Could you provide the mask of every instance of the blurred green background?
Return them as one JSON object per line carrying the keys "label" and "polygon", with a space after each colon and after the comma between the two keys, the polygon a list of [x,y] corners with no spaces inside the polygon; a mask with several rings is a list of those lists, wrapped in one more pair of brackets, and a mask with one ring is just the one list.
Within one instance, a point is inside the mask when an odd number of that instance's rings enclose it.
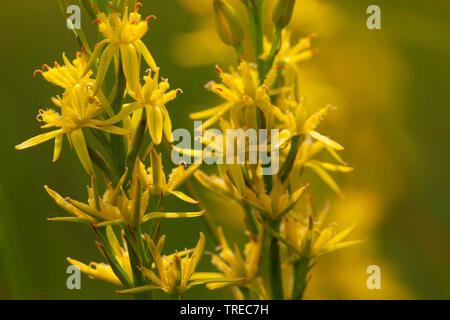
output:
{"label": "blurred green background", "polygon": [[[321,50],[312,60],[302,65],[302,90],[311,109],[330,103],[339,107],[324,123],[322,132],[332,136],[346,147],[344,157],[355,168],[354,172],[338,179],[347,195],[344,200],[337,199],[319,182],[313,179],[313,187],[332,199],[332,220],[344,225],[357,221],[359,227],[352,238],[368,239],[365,244],[320,259],[305,298],[344,299],[434,299],[448,299],[450,295],[450,179],[448,141],[450,136],[448,121],[450,114],[450,2],[413,0],[382,1],[348,0],[332,1],[298,0],[291,27],[297,37],[316,32],[318,36],[313,45]],[[88,179],[76,157],[66,144],[61,157],[55,164],[51,162],[53,144],[47,143],[19,153],[13,146],[41,132],[35,118],[38,109],[51,105],[50,97],[60,93],[57,88],[32,75],[42,64],[60,60],[63,51],[71,58],[79,48],[71,31],[67,29],[56,1],[21,0],[20,4],[16,1],[2,1],[0,13],[1,108],[3,118],[0,133],[0,299],[90,299],[117,298],[113,286],[82,277],[82,290],[68,290],[65,258],[69,256],[85,262],[102,260],[94,244],[95,234],[84,225],[46,222],[46,218],[62,213],[42,188],[44,184],[77,199],[85,199]],[[144,40],[161,68],[163,76],[169,78],[172,86],[182,88],[185,93],[167,106],[175,127],[193,128],[187,114],[218,102],[203,86],[207,81],[218,78],[214,66],[217,62],[222,66],[236,62],[232,51],[221,44],[213,28],[211,0],[144,0],[143,15],[156,15]],[[203,227],[198,219],[163,223],[163,228],[168,236],[168,249],[194,246]],[[213,208],[214,216],[234,237],[239,237],[241,222],[222,204]],[[371,3],[381,6],[382,30],[368,30],[366,9]],[[366,286],[366,267],[373,264],[381,267],[381,290],[368,290]],[[187,294],[185,298],[231,298],[227,288],[211,293],[201,287]],[[82,20],[92,44],[96,42],[88,14],[83,13]],[[210,269],[206,255],[199,268]],[[168,206],[175,208],[180,204],[175,201]],[[207,250],[214,250],[210,242]]]}

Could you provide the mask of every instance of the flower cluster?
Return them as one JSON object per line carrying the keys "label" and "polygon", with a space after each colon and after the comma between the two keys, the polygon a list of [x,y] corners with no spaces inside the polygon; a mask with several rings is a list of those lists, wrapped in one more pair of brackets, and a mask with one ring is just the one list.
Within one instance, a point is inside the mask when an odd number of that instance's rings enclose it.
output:
{"label": "flower cluster", "polygon": [[[61,153],[65,134],[70,145],[75,150],[82,165],[90,177],[87,202],[63,196],[46,185],[47,194],[69,215],[47,219],[51,221],[78,222],[93,227],[100,240],[96,244],[108,263],[91,262],[89,266],[68,257],[68,262],[78,267],[91,278],[107,281],[122,287],[119,293],[133,295],[137,297],[149,297],[147,290],[159,289],[176,298],[180,297],[192,286],[220,281],[224,282],[235,281],[216,273],[194,272],[203,253],[205,238],[202,233],[195,249],[178,252],[165,256],[162,252],[165,235],[159,234],[161,219],[190,218],[202,216],[206,211],[168,212],[162,209],[167,198],[175,197],[192,206],[199,202],[178,189],[198,168],[198,164],[186,168],[182,165],[176,166],[167,177],[162,162],[162,156],[155,148],[163,142],[163,133],[168,143],[172,142],[172,126],[170,117],[165,105],[175,99],[180,89],[171,90],[168,80],[160,77],[160,70],[142,39],[148,30],[148,24],[153,15],[143,20],[139,12],[140,3],[136,4],[133,12],[129,13],[129,7],[122,2],[117,6],[111,5],[109,11],[100,11],[97,6],[86,9],[96,15],[99,35],[102,39],[91,52],[87,43],[72,62],[63,54],[64,65],[56,63],[54,67],[44,66],[34,74],[41,73],[45,80],[63,89],[62,95],[51,99],[58,111],[53,108],[39,110],[37,120],[44,123],[43,128],[57,128],[39,135],[16,146],[19,151],[55,138],[53,161],[57,160]],[[149,68],[141,79],[140,73],[142,60]],[[105,183],[98,182],[99,171]],[[115,83],[112,87],[106,83]],[[101,185],[105,191],[100,192]]]}
{"label": "flower cluster", "polygon": [[[279,133],[277,141],[267,134],[264,147],[272,161],[279,161],[279,169],[271,175],[264,174],[262,169],[268,163],[245,161],[241,163],[218,163],[214,174],[204,173],[197,162],[189,167],[179,164],[167,175],[159,149],[173,142],[171,117],[166,107],[183,90],[170,88],[169,80],[161,77],[161,72],[143,39],[153,15],[143,19],[139,11],[142,5],[133,1],[113,1],[101,11],[96,5],[85,8],[95,19],[100,41],[91,52],[87,42],[72,62],[63,54],[64,65],[46,66],[37,71],[49,82],[63,89],[61,95],[51,99],[56,108],[40,109],[36,120],[43,122],[42,128],[55,128],[15,146],[22,150],[55,139],[53,162],[59,158],[65,135],[90,178],[87,202],[65,197],[45,185],[46,192],[69,216],[51,217],[50,221],[79,222],[92,227],[100,240],[95,243],[107,262],[86,264],[70,258],[66,260],[92,278],[110,282],[120,287],[118,294],[132,294],[136,298],[154,298],[154,290],[159,290],[171,298],[182,298],[186,290],[197,285],[204,285],[211,290],[230,286],[236,299],[301,299],[316,259],[322,255],[359,242],[345,240],[355,226],[336,233],[334,223],[324,227],[325,213],[316,213],[304,174],[307,169],[313,172],[341,197],[343,193],[330,173],[353,171],[338,154],[344,147],[316,130],[332,106],[327,106],[311,114],[307,112],[298,89],[299,70],[298,62],[309,59],[317,50],[311,48],[311,35],[294,42],[287,27],[291,18],[295,0],[278,0],[272,13],[273,33],[271,40],[263,36],[264,0],[241,1],[248,14],[253,57],[243,53],[246,36],[237,9],[226,0],[213,0],[217,31],[223,41],[234,48],[239,60],[237,66],[230,66],[227,73],[217,66],[220,82],[208,82],[206,89],[218,95],[222,102],[217,106],[191,114],[192,119],[206,119],[202,131],[217,125],[222,129],[246,130],[251,129]],[[210,253],[212,265],[217,272],[200,272],[196,270],[205,248],[205,236],[202,232],[195,248],[163,254],[166,235],[160,234],[161,220],[165,219],[202,217],[216,246],[216,252]],[[244,245],[226,240],[225,233],[205,211],[206,205],[197,200],[198,196],[189,181],[193,176],[203,187],[235,207],[245,223],[248,240]],[[199,209],[180,212],[166,212],[163,203],[176,197],[187,206],[197,205]],[[204,135],[200,142],[206,148],[199,153],[222,151],[216,140]],[[263,148],[262,144],[250,145],[244,136],[245,151]],[[317,155],[324,150],[335,162],[330,162]],[[177,151],[198,156],[198,150],[183,149]],[[224,133],[221,140],[227,145],[234,145]],[[179,191],[184,183],[189,194]],[[142,63],[147,71],[141,76]]]}
{"label": "flower cluster", "polygon": [[[207,189],[225,201],[233,203],[242,212],[250,240],[245,247],[245,260],[237,245],[231,250],[220,228],[218,234],[220,240],[219,253],[212,256],[212,262],[227,278],[243,277],[239,283],[218,283],[206,285],[211,289],[230,284],[236,298],[300,299],[303,295],[315,259],[323,254],[358,243],[358,241],[343,241],[355,227],[336,233],[333,223],[328,227],[322,227],[324,216],[312,213],[305,204],[305,197],[312,203],[311,196],[307,192],[309,183],[304,179],[304,172],[310,169],[342,198],[343,193],[329,172],[349,172],[353,170],[337,153],[344,149],[340,144],[317,131],[317,127],[332,107],[327,106],[309,115],[298,90],[299,68],[298,63],[311,58],[318,49],[311,49],[311,41],[315,35],[310,35],[294,43],[287,28],[295,1],[280,0],[276,3],[272,18],[275,27],[272,40],[265,39],[260,24],[262,1],[243,1],[249,13],[251,32],[256,62],[249,62],[240,52],[241,44],[224,42],[235,47],[240,61],[236,69],[231,67],[228,73],[217,67],[221,82],[210,81],[205,87],[225,100],[218,106],[191,114],[191,119],[207,119],[202,125],[202,130],[219,123],[220,128],[279,130],[279,141],[269,141],[272,150],[276,150],[280,157],[271,161],[279,161],[279,171],[273,175],[263,175],[260,169],[264,163],[217,164],[217,173],[209,175],[200,170],[194,173],[195,178]],[[221,37],[232,29],[239,30],[239,20],[229,7],[216,5],[216,23]],[[213,140],[203,138],[204,152],[217,146]],[[317,156],[324,149],[337,163],[328,162]],[[224,0],[218,0],[214,3],[228,3]],[[189,155],[194,151],[184,150]],[[246,144],[246,151],[252,147]]]}

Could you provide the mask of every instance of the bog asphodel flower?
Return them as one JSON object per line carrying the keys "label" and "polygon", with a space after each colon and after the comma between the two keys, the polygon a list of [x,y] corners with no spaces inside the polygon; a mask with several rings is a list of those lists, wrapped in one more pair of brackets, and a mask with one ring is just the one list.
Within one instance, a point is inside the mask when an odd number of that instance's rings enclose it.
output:
{"label": "bog asphodel flower", "polygon": [[[311,49],[311,40],[317,35],[311,34],[306,37],[303,37],[294,45],[291,40],[292,36],[291,30],[283,29],[281,36],[281,42],[279,50],[275,58],[274,63],[279,65],[287,67],[281,71],[284,77],[285,77],[284,82],[295,86],[295,89],[298,90],[298,83],[300,76],[299,62],[305,61],[311,59],[314,54],[318,52],[318,49]],[[259,58],[266,60],[271,50],[271,43],[266,37],[264,40],[264,52]]]}
{"label": "bog asphodel flower", "polygon": [[96,22],[99,24],[99,30],[105,38],[98,44],[93,56],[96,57],[106,44],[106,46],[101,56],[94,92],[101,88],[104,78],[114,56],[120,53],[123,70],[129,88],[134,91],[139,83],[140,57],[143,57],[149,67],[154,71],[158,70],[154,59],[146,46],[141,40],[148,30],[148,21],[152,18],[156,18],[153,16],[149,16],[144,21],[138,11],[140,4],[136,4],[134,12],[128,13],[128,7],[125,6],[124,13],[112,12],[108,15],[102,12],[98,13]]}
{"label": "bog asphodel flower", "polygon": [[45,80],[53,84],[63,88],[68,89],[72,88],[76,85],[83,82],[88,79],[89,79],[88,83],[95,80],[89,78],[93,75],[92,70],[88,70],[89,65],[87,56],[83,53],[77,51],[76,58],[72,62],[63,54],[64,65],[60,65],[59,63],[55,62],[54,67],[50,67],[46,64],[42,65],[42,70],[36,70],[33,74],[41,73]]}
{"label": "bog asphodel flower", "polygon": [[156,71],[153,77],[151,75],[151,70],[147,70],[148,74],[143,77],[144,81],[144,86],[138,84],[134,90],[130,88],[127,93],[135,100],[135,102],[125,105],[117,115],[107,120],[106,123],[114,123],[133,113],[132,120],[132,126],[136,125],[135,121],[140,119],[142,114],[142,109],[145,110],[148,123],[149,132],[153,142],[157,145],[161,143],[163,132],[168,142],[173,142],[172,131],[172,125],[171,120],[165,105],[176,98],[178,92],[183,92],[179,89],[169,90],[170,86],[168,79],[159,80],[159,70]]}
{"label": "bog asphodel flower", "polygon": [[[91,262],[87,265],[77,260],[68,257],[67,260],[71,265],[77,266],[80,270],[82,272],[89,276],[89,278],[108,282],[118,286],[124,286],[128,283],[123,283],[116,275],[110,264]],[[122,246],[116,236],[113,230],[108,226],[106,229],[106,235],[112,250],[113,257],[117,262],[118,267],[120,267],[126,279],[132,279],[132,272],[130,263],[128,250],[126,245]],[[126,243],[122,238],[122,242]]]}
{"label": "bog asphodel flower", "polygon": [[229,285],[233,285],[246,286],[255,291],[256,293],[261,294],[260,285],[254,282],[256,274],[258,270],[258,266],[261,255],[263,240],[263,233],[262,228],[257,236],[247,233],[249,237],[249,241],[246,245],[244,251],[244,257],[235,242],[234,247],[234,251],[229,245],[224,235],[222,228],[218,227],[218,234],[220,239],[219,254],[213,254],[211,261],[216,267],[226,278],[235,279],[241,279],[236,282],[220,282],[207,284],[207,288],[213,290]]}
{"label": "bog asphodel flower", "polygon": [[301,253],[301,255],[297,255],[296,258],[306,257],[310,259],[318,257],[331,252],[357,244],[363,242],[359,240],[345,241],[348,235],[352,233],[355,228],[355,225],[350,226],[342,231],[337,233],[335,224],[331,224],[325,228],[321,227],[322,222],[312,221],[313,217],[309,217],[310,221],[302,222],[297,219],[299,218],[284,217],[280,229],[280,234],[290,243],[294,246],[296,250],[295,253]]}
{"label": "bog asphodel flower", "polygon": [[200,238],[195,248],[191,250],[186,250],[166,256],[161,254],[165,240],[165,236],[162,236],[156,244],[148,235],[144,235],[154,261],[153,269],[142,267],[143,275],[151,282],[151,284],[129,289],[117,291],[118,293],[127,294],[132,294],[144,292],[152,290],[161,290],[171,295],[175,295],[181,298],[184,292],[193,286],[220,281],[230,281],[224,278],[219,274],[206,272],[195,272],[196,268],[203,253],[205,242],[205,237],[203,233],[200,233]]}
{"label": "bog asphodel flower", "polygon": [[[107,189],[101,198],[96,191],[96,187],[95,178],[93,177],[92,186],[88,188],[88,202],[84,203],[70,198],[71,197],[64,198],[55,191],[46,186],[45,189],[58,205],[73,217],[61,217],[49,218],[50,221],[67,221],[80,222],[94,225],[98,227],[109,225],[135,226],[146,222],[152,219],[171,218],[189,218],[201,216],[205,211],[193,212],[146,212],[149,205],[150,195],[155,193],[154,172],[150,166],[148,173],[141,161],[137,161],[133,173],[132,179],[127,190],[124,190],[123,184],[126,179],[128,173],[126,172],[114,188],[111,182],[106,181]],[[165,188],[164,191],[174,195],[185,201],[192,203],[198,202],[179,191]],[[174,179],[180,179],[182,173],[174,174]]]}
{"label": "bog asphodel flower", "polygon": [[276,66],[272,67],[262,84],[260,83],[255,65],[243,60],[238,66],[237,71],[230,67],[230,73],[223,72],[220,68],[217,67],[222,83],[219,84],[213,81],[209,82],[205,87],[209,90],[221,96],[226,102],[218,106],[196,113],[190,115],[190,119],[209,119],[202,125],[205,129],[212,125],[222,117],[226,112],[230,112],[230,117],[233,128],[240,128],[245,127],[258,129],[257,112],[260,109],[264,114],[266,122],[266,128],[271,128],[273,113],[273,106],[269,94],[269,89],[275,82],[278,70]]}
{"label": "bog asphodel flower", "polygon": [[186,169],[181,165],[173,169],[167,180],[167,178],[163,170],[161,155],[157,153],[155,149],[151,148],[150,152],[151,166],[146,170],[142,163],[140,167],[142,179],[149,189],[151,194],[161,197],[172,195],[186,202],[193,204],[198,204],[197,200],[193,199],[182,192],[174,189],[176,189],[199,168],[200,164],[194,164]]}
{"label": "bog asphodel flower", "polygon": [[[289,177],[299,177],[302,171],[306,167],[312,169],[324,182],[340,196],[344,196],[338,185],[328,173],[327,171],[348,173],[354,170],[336,153],[344,149],[340,144],[328,137],[316,131],[316,129],[322,119],[327,115],[329,110],[333,108],[332,106],[327,106],[307,117],[302,99],[299,104],[293,100],[281,98],[280,102],[281,109],[275,109],[274,110],[274,118],[282,124],[276,123],[286,132],[288,137],[292,138],[294,137],[301,138],[301,143],[298,148],[295,155],[295,159]],[[323,150],[325,150],[339,163],[336,164],[324,161],[315,160],[316,155]],[[290,181],[294,188],[299,187],[297,179],[291,178]],[[282,149],[282,154],[288,151]],[[285,109],[284,113],[280,110]]]}
{"label": "bog asphodel flower", "polygon": [[70,143],[74,148],[77,153],[80,160],[88,174],[93,175],[94,171],[89,156],[85,138],[83,132],[83,127],[88,127],[119,135],[129,135],[132,131],[110,124],[105,124],[100,120],[95,118],[105,111],[99,99],[93,95],[92,89],[90,88],[88,79],[84,78],[78,83],[67,89],[62,97],[53,98],[52,102],[61,109],[61,114],[52,109],[40,110],[36,120],[44,123],[43,128],[57,127],[58,129],[34,137],[16,146],[16,149],[22,150],[55,138],[55,143],[53,161],[57,160],[61,152],[64,133],[66,134]]}

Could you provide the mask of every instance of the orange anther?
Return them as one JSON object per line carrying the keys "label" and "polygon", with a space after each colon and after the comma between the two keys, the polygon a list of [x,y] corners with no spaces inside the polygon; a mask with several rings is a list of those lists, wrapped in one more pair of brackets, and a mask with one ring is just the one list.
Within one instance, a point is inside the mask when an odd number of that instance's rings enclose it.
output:
{"label": "orange anther", "polygon": [[216,70],[221,74],[223,73],[222,69],[217,65],[215,65]]}
{"label": "orange anther", "polygon": [[306,37],[310,40],[317,37],[317,34],[315,33],[311,33],[313,34],[310,34]]}
{"label": "orange anther", "polygon": [[98,7],[96,6],[98,5],[92,4],[91,7],[92,7],[98,12],[96,13],[100,13],[100,11]]}
{"label": "orange anther", "polygon": [[152,15],[148,16],[145,20],[147,23],[150,19],[154,19],[157,20],[157,17],[155,15]]}

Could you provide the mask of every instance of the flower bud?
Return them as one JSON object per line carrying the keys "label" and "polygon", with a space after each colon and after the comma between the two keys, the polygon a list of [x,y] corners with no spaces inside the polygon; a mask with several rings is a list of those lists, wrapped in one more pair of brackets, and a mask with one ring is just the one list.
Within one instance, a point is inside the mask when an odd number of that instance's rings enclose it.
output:
{"label": "flower bud", "polygon": [[244,33],[239,15],[236,12],[232,6],[225,0],[214,0],[214,6],[216,21],[216,27],[219,34],[223,42],[227,44],[232,46],[236,46],[240,44],[244,37]]}
{"label": "flower bud", "polygon": [[282,29],[286,27],[289,23],[291,19],[295,3],[295,0],[278,0],[274,8],[272,16],[272,20],[274,24],[278,29]]}

